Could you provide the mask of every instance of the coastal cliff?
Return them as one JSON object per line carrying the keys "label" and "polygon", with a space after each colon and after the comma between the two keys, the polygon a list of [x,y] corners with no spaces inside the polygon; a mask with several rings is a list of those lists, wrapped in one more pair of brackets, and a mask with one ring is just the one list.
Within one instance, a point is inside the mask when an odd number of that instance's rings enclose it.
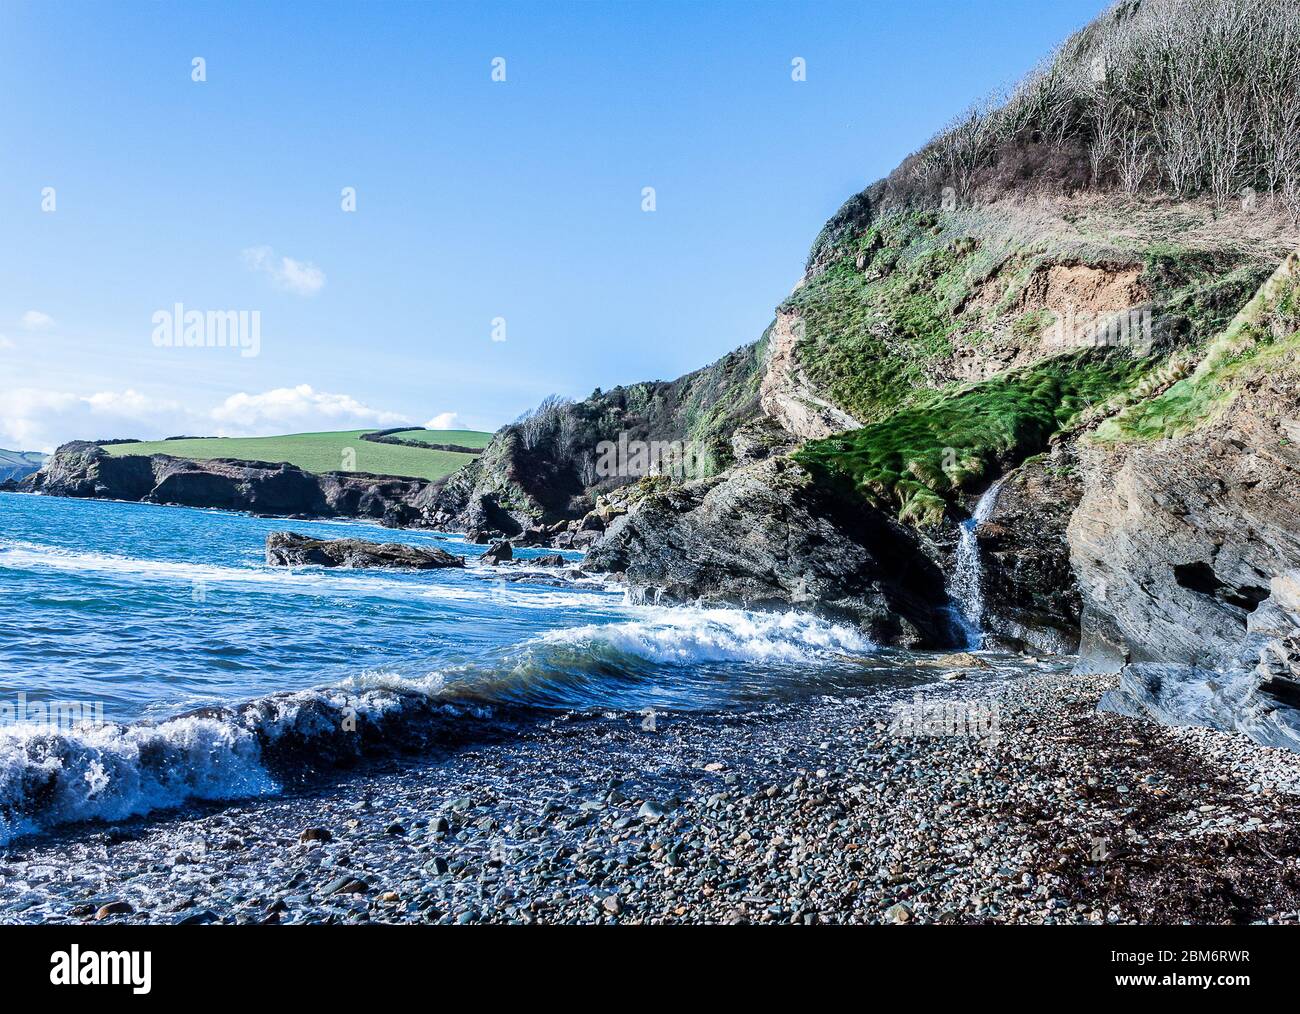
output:
{"label": "coastal cliff", "polygon": [[198,461],[163,454],[112,456],[97,443],[74,442],[60,446],[42,469],[16,486],[17,490],[59,496],[108,499],[243,511],[266,516],[303,517],[341,517],[369,519],[391,527],[421,527],[424,519],[423,505],[431,498],[438,484],[418,479],[350,473],[312,473],[290,464],[220,459]]}

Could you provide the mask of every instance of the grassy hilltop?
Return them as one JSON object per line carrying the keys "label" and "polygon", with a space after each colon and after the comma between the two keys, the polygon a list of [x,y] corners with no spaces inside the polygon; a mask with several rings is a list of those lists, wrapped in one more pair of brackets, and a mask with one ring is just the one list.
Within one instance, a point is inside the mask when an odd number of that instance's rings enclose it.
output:
{"label": "grassy hilltop", "polygon": [[[114,456],[164,454],[200,460],[221,458],[290,463],[311,472],[345,471],[404,476],[434,480],[445,477],[475,459],[472,454],[361,439],[364,434],[377,432],[372,429],[347,431],[306,433],[264,437],[178,439],[106,445],[105,450]],[[492,437],[490,433],[465,430],[427,430],[416,428],[395,435],[400,439],[478,448],[484,447]]]}

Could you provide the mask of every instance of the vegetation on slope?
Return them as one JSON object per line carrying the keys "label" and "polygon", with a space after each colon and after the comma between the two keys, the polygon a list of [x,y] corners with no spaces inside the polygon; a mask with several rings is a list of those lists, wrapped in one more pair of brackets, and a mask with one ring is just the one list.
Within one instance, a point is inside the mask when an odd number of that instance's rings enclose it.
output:
{"label": "vegetation on slope", "polygon": [[950,354],[956,304],[968,289],[966,273],[972,249],[958,241],[946,246],[930,243],[927,230],[935,224],[935,215],[906,213],[872,226],[848,245],[839,256],[789,297],[781,310],[798,312],[803,328],[799,359],[810,379],[836,403],[862,422],[879,419],[928,388],[925,365]]}
{"label": "vegetation on slope", "polygon": [[1238,201],[1247,189],[1300,221],[1300,7],[1287,0],[1122,0],[1073,37],[1005,98],[992,99],[967,111],[894,174],[887,188],[896,200],[911,202],[920,192],[936,196],[945,190],[964,201],[984,189],[1049,184],[1069,193],[1084,187],[1118,189],[1133,194],[1157,190],[1183,197],[1207,193],[1220,208]]}
{"label": "vegetation on slope", "polygon": [[806,444],[794,457],[821,480],[849,486],[878,507],[897,510],[900,519],[922,526],[942,522],[949,499],[986,483],[1009,465],[1044,450],[1051,437],[1069,426],[1078,417],[1130,389],[1153,366],[1149,360],[1136,359],[1121,350],[1085,350],[1055,358],[951,393],[939,394],[864,428]]}
{"label": "vegetation on slope", "polygon": [[[799,363],[813,386],[867,427],[807,448],[802,457],[916,521],[940,518],[946,495],[1025,452],[1072,416],[1076,396],[1127,390],[1131,406],[1103,435],[1162,436],[1196,424],[1228,400],[1240,372],[1289,356],[1293,324],[1239,325],[1227,339],[1218,338],[1276,265],[1283,220],[1300,226],[1300,6],[1278,0],[1122,0],[1068,41],[1012,92],[969,110],[880,183],[848,200],[816,238],[802,285],[781,308],[799,317]],[[1149,325],[1133,350],[1143,364],[1114,374],[1088,355],[1051,359],[1050,333],[1077,347],[1064,317],[1107,272],[1112,280],[1093,310],[1120,313],[1135,305],[1150,309]],[[1088,370],[1076,380],[1059,374],[1073,362]],[[1001,376],[966,389],[965,380]]]}
{"label": "vegetation on slope", "polygon": [[[796,338],[797,384],[865,423],[865,431],[807,447],[804,457],[914,520],[935,521],[954,492],[1036,450],[1077,415],[1080,400],[1125,392],[1128,401],[1158,394],[1188,371],[1275,267],[1286,216],[1300,225],[1300,6],[1281,0],[1122,0],[1063,46],[1009,95],[970,110],[883,180],[845,202],[813,243],[802,284],[778,310]],[[484,458],[476,468],[474,490],[529,485],[527,497],[574,512],[602,489],[593,448],[601,440],[681,440],[704,476],[733,465],[731,435],[758,415],[767,333],[761,341],[680,380],[617,387],[575,404],[551,398],[500,435],[513,452]],[[1098,316],[1151,312],[1132,351],[1065,353],[1113,342],[1076,340],[1071,305],[1092,288],[1091,306],[1078,307]],[[935,458],[944,447],[956,456],[946,468]]]}
{"label": "vegetation on slope", "polygon": [[[199,460],[222,458],[257,461],[287,462],[311,472],[346,471],[410,477],[434,480],[445,477],[475,459],[471,454],[432,450],[408,445],[380,443],[362,440],[361,436],[370,430],[357,430],[246,438],[191,438],[106,445],[104,449],[115,456],[139,454],[165,454]],[[454,443],[466,446],[485,445],[492,435],[476,431],[454,430],[410,431],[428,442]]]}
{"label": "vegetation on slope", "polygon": [[[989,373],[1063,351],[1050,345],[1058,317],[1074,311],[1063,302],[1084,297],[1076,291],[1046,306],[1034,292],[1050,269],[1132,273],[1141,292],[1131,300],[1150,310],[1149,333],[1140,336],[1146,353],[1167,354],[1179,349],[1200,349],[1224,328],[1276,265],[1276,249],[1240,247],[1226,237],[1178,241],[1187,216],[1150,208],[1075,213],[1073,219],[1040,212],[1036,218],[1009,208],[954,212],[888,211],[854,236],[844,229],[819,253],[818,268],[781,308],[798,315],[803,336],[798,349],[800,364],[815,386],[861,422],[869,424],[963,382],[957,370],[975,364]],[[1120,235],[1125,224],[1138,224],[1142,240]]]}
{"label": "vegetation on slope", "polygon": [[1144,440],[1175,437],[1194,430],[1220,416],[1250,377],[1282,368],[1300,373],[1300,283],[1284,267],[1240,313],[1229,328],[1209,347],[1196,369],[1151,398],[1140,401],[1099,426],[1094,438],[1103,441]]}

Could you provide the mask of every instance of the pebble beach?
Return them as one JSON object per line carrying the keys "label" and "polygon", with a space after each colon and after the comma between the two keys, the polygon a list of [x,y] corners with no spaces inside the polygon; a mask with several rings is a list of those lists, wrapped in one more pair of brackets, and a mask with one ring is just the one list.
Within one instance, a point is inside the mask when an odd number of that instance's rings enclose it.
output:
{"label": "pebble beach", "polygon": [[1223,923],[1300,921],[1300,757],[1207,729],[1165,727],[1096,711],[1097,699],[1115,680],[1053,667],[1003,683],[948,683],[933,691],[994,710],[995,735],[916,735],[876,701],[827,699],[729,716],[553,716],[519,727],[517,734],[431,758],[391,758],[275,798],[188,808],[108,826],[89,824],[14,842],[0,852],[0,922],[259,923],[794,923]]}

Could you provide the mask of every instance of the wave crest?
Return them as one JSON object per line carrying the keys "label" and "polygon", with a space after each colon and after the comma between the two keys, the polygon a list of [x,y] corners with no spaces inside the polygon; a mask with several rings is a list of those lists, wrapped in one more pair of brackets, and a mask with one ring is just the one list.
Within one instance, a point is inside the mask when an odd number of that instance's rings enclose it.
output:
{"label": "wave crest", "polygon": [[874,645],[855,628],[801,613],[761,613],[736,610],[645,607],[631,620],[554,630],[506,650],[491,663],[443,670],[417,680],[384,673],[366,674],[326,688],[264,695],[238,706],[203,708],[165,720],[59,729],[28,724],[0,728],[0,846],[25,833],[85,820],[117,821],[200,800],[214,801],[276,794],[283,787],[379,753],[417,753],[514,734],[521,722],[556,710],[636,712],[648,707],[695,711],[721,709],[807,692],[846,656],[872,652]]}
{"label": "wave crest", "polygon": [[394,678],[360,679],[329,689],[267,695],[235,708],[208,708],[158,722],[88,724],[67,729],[25,723],[0,730],[0,846],[20,835],[84,820],[117,821],[198,800],[226,800],[276,794],[284,785],[380,751],[423,750],[484,732],[480,727],[489,712],[444,701],[416,686]]}
{"label": "wave crest", "polygon": [[578,646],[596,644],[660,663],[725,662],[805,662],[828,656],[871,652],[875,646],[863,633],[850,625],[834,623],[809,614],[796,612],[768,613],[721,609],[669,608],[648,607],[645,619],[605,624],[595,624],[551,631],[541,636],[545,643]]}

